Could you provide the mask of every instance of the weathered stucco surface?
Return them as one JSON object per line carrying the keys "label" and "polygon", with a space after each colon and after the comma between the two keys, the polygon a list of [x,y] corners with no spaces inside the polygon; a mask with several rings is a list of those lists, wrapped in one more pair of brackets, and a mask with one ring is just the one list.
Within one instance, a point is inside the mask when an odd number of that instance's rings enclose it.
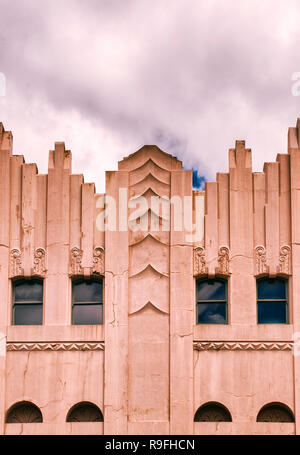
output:
{"label": "weathered stucco surface", "polygon": [[[116,200],[117,226],[128,219],[142,223],[151,211],[137,215],[135,206],[130,204],[124,216],[119,207],[120,193],[126,189],[125,203],[142,195],[149,203],[151,196],[191,198],[190,210],[201,235],[191,240],[188,225],[177,231],[174,227],[175,206],[171,204],[171,230],[163,230],[164,216],[162,211],[156,212],[157,231],[149,221],[146,230],[117,229],[101,232],[98,221],[102,210],[93,184],[84,183],[83,176],[71,174],[71,154],[61,142],[49,153],[49,175],[39,175],[35,164],[25,164],[23,156],[12,155],[12,136],[0,123],[0,333],[0,434],[300,434],[300,357],[292,354],[293,335],[300,330],[300,121],[289,130],[287,154],[279,154],[274,163],[265,163],[263,172],[252,173],[251,152],[241,140],[229,152],[229,172],[217,174],[216,182],[207,182],[205,191],[192,191],[192,171],[183,170],[179,160],[153,146],[146,146],[119,162],[118,171],[106,172],[106,198],[112,197]],[[104,280],[104,325],[72,326],[72,277],[102,276]],[[228,280],[228,325],[196,325],[195,283],[197,277],[222,277]],[[44,281],[43,326],[12,326],[12,279],[40,276]],[[289,281],[289,324],[257,324],[256,278],[283,276]],[[11,424],[5,421],[7,411],[15,402],[30,401],[40,408],[44,423]],[[71,406],[83,401],[94,403],[103,412],[104,422],[66,423],[66,416]],[[262,405],[279,401],[289,407],[295,415],[295,423],[255,422]],[[232,422],[194,422],[194,414],[200,406],[210,401],[222,403],[231,412]]]}

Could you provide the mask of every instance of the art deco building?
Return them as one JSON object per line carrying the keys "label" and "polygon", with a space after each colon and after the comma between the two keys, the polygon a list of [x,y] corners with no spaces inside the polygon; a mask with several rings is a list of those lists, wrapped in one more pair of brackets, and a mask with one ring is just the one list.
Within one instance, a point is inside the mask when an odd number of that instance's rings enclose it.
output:
{"label": "art deco building", "polygon": [[12,136],[0,123],[0,396],[0,434],[300,434],[300,254],[300,119],[296,127],[288,130],[288,153],[278,154],[275,162],[265,163],[263,172],[252,172],[250,151],[241,140],[229,152],[229,173],[217,173],[216,182],[206,182],[205,191],[192,190],[192,171],[183,170],[181,161],[153,146],[146,146],[118,162],[118,170],[106,172],[106,195],[95,194],[94,183],[84,183],[83,176],[71,173],[71,154],[61,142],[50,152],[48,175],[38,174],[36,164],[25,164],[23,156],[12,154]]}

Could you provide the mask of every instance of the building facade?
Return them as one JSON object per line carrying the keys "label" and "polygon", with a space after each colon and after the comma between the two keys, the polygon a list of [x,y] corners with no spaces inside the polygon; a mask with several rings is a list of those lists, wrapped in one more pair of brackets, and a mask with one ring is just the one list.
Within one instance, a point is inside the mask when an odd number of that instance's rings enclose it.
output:
{"label": "building facade", "polygon": [[71,154],[61,142],[50,152],[48,175],[39,175],[35,164],[25,164],[23,156],[12,154],[12,135],[0,124],[0,283],[1,288],[0,335],[0,434],[300,434],[300,302],[300,119],[295,127],[288,130],[288,153],[278,154],[275,162],[265,163],[263,172],[252,172],[251,152],[241,140],[229,152],[229,173],[217,173],[216,182],[206,182],[205,191],[192,190],[192,171],[183,170],[181,161],[153,146],[146,146],[118,162],[118,171],[106,171],[106,194],[96,194],[94,184],[84,182],[83,176],[71,173]]}

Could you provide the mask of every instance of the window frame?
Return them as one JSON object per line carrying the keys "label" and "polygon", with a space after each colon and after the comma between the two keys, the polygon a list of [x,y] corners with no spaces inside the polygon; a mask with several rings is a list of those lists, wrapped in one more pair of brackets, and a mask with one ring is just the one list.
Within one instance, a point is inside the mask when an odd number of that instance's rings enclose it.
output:
{"label": "window frame", "polygon": [[[256,316],[257,324],[261,325],[268,324],[290,324],[290,317],[289,312],[290,314],[289,305],[289,279],[281,276],[276,276],[275,278],[271,278],[264,276],[263,277],[257,278],[256,281],[256,310],[257,318]],[[259,303],[263,303],[265,302],[284,303],[285,301],[285,309],[286,321],[284,322],[259,322],[258,318],[259,314],[258,309],[258,305]],[[285,283],[285,294],[286,298],[284,299],[258,299],[258,283],[262,281],[266,281],[269,280],[276,280],[281,281]]]}
{"label": "window frame", "polygon": [[[229,280],[222,277],[215,276],[217,277],[213,278],[197,278],[196,276],[196,285],[195,289],[196,293],[196,325],[228,325],[229,323],[229,319],[228,296],[228,282]],[[226,319],[224,323],[202,322],[198,322],[198,304],[201,303],[216,304],[220,303],[225,304],[225,309]],[[219,300],[214,299],[212,300],[199,300],[197,299],[198,283],[208,282],[212,282],[216,282],[215,281],[224,283],[225,287],[225,299]]]}
{"label": "window frame", "polygon": [[[34,277],[21,277],[15,278],[11,280],[12,286],[12,325],[15,326],[40,326],[44,325],[44,279],[40,277],[32,276]],[[37,305],[41,305],[42,307],[42,320],[40,324],[16,324],[15,321],[15,306],[20,305],[26,305],[24,304]],[[21,301],[15,302],[15,286],[19,283],[28,283],[29,281],[32,282],[38,283],[42,285],[42,301]]]}
{"label": "window frame", "polygon": [[[95,276],[84,278],[86,277],[81,276],[80,277],[76,277],[71,279],[71,291],[72,295],[71,316],[71,325],[74,326],[103,326],[104,324],[104,278],[101,276],[97,277]],[[75,302],[74,295],[74,285],[79,284],[87,281],[91,282],[102,283],[102,302],[94,302],[90,301],[80,302]],[[87,304],[90,305],[98,306],[96,305],[102,306],[102,322],[100,323],[88,324],[78,324],[74,323],[74,306],[82,306]]]}

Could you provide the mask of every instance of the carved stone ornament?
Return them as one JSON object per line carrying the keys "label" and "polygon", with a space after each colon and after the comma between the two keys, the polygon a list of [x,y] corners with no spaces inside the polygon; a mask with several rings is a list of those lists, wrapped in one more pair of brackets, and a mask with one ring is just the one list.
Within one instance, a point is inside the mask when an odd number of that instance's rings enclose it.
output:
{"label": "carved stone ornament", "polygon": [[83,251],[77,247],[73,247],[71,250],[70,255],[70,273],[73,275],[80,275],[84,272],[83,271],[81,264],[82,259]]}
{"label": "carved stone ornament", "polygon": [[11,250],[10,255],[10,276],[13,277],[23,275],[22,261],[22,257],[20,249],[16,248],[15,248]]}
{"label": "carved stone ornament", "polygon": [[98,341],[92,342],[86,341],[88,342],[7,342],[6,347],[6,351],[93,351],[104,350],[104,341]]}
{"label": "carved stone ornament", "polygon": [[46,272],[46,252],[44,248],[37,248],[35,251],[34,255],[34,259],[33,274],[35,275],[44,276]]}
{"label": "carved stone ornament", "polygon": [[214,341],[210,342],[206,341],[194,341],[193,346],[194,350],[201,351],[258,351],[291,351],[293,348],[293,342],[264,342],[246,341],[242,342],[226,341]]}
{"label": "carved stone ornament", "polygon": [[222,275],[228,275],[230,274],[229,269],[229,248],[225,246],[221,246],[219,250],[218,261],[218,266],[216,269],[216,273]]}
{"label": "carved stone ornament", "polygon": [[205,256],[205,251],[203,247],[198,247],[194,249],[193,265],[194,271],[194,275],[199,275],[203,274],[206,275],[207,273],[206,261]]}
{"label": "carved stone ornament", "polygon": [[266,250],[264,246],[260,245],[255,247],[255,266],[254,275],[268,274],[268,267],[266,263]]}
{"label": "carved stone ornament", "polygon": [[94,248],[93,259],[93,268],[92,272],[95,274],[105,275],[104,274],[105,269],[104,264],[104,248],[99,246]]}
{"label": "carved stone ornament", "polygon": [[291,250],[290,246],[286,245],[285,245],[280,248],[279,257],[279,265],[276,272],[288,275],[291,274]]}

